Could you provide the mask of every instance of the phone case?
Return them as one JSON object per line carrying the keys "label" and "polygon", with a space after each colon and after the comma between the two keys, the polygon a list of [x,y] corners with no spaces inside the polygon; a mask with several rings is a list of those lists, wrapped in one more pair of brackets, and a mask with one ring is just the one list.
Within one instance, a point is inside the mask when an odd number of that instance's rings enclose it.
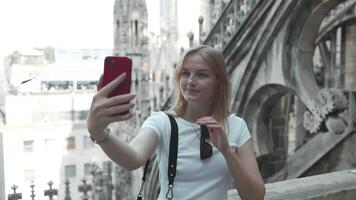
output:
{"label": "phone case", "polygon": [[114,90],[109,96],[110,97],[118,95],[130,93],[131,85],[131,77],[132,65],[132,61],[130,58],[126,57],[112,56],[110,56],[105,58],[104,64],[103,85],[105,85],[109,83],[123,73],[126,72],[126,79],[116,88]]}

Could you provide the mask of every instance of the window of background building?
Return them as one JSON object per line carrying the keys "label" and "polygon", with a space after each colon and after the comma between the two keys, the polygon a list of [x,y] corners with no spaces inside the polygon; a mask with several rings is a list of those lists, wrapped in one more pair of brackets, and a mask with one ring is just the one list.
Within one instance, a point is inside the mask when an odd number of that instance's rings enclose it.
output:
{"label": "window of background building", "polygon": [[91,174],[91,163],[85,163],[84,166],[84,175],[86,176],[90,176]]}
{"label": "window of background building", "polygon": [[26,152],[33,152],[34,150],[34,140],[25,140],[23,143],[23,151]]}
{"label": "window of background building", "polygon": [[24,170],[24,174],[25,182],[31,182],[33,181],[34,183],[35,179],[35,170],[31,169],[29,170]]}
{"label": "window of background building", "polygon": [[75,137],[69,137],[67,138],[66,139],[66,148],[67,150],[74,149],[75,149]]}
{"label": "window of background building", "polygon": [[65,168],[65,177],[67,178],[71,178],[76,177],[76,166],[74,165],[66,165]]}
{"label": "window of background building", "polygon": [[56,147],[55,139],[53,138],[49,138],[44,140],[45,146],[45,150],[54,150]]}
{"label": "window of background building", "polygon": [[94,147],[94,143],[91,141],[90,136],[84,136],[83,139],[83,148],[86,148],[84,149],[89,148],[90,148]]}

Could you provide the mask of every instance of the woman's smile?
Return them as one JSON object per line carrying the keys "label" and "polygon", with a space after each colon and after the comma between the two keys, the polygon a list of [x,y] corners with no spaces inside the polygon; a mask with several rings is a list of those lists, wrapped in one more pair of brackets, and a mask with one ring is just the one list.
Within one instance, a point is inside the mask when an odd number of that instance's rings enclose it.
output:
{"label": "woman's smile", "polygon": [[185,91],[191,93],[195,93],[199,92],[199,90],[193,89],[185,89]]}

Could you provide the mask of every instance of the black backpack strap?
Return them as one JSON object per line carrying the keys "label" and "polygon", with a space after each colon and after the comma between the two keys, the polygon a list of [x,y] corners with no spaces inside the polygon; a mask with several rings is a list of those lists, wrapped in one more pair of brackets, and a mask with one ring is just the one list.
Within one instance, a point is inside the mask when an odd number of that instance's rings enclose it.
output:
{"label": "black backpack strap", "polygon": [[171,133],[170,142],[169,155],[168,174],[168,178],[169,182],[168,186],[168,190],[166,194],[166,198],[169,199],[173,199],[173,187],[174,179],[176,175],[177,158],[178,148],[178,126],[176,122],[176,121],[172,115],[166,113],[168,116],[170,120],[171,126]]}
{"label": "black backpack strap", "polygon": [[[167,113],[166,113],[169,118],[171,126],[171,133],[170,142],[169,153],[168,174],[168,178],[169,182],[168,186],[168,190],[166,194],[166,198],[170,200],[173,199],[173,186],[174,180],[176,173],[177,158],[178,148],[178,126],[173,116]],[[143,194],[142,195],[143,190],[143,186],[146,179],[146,176],[150,162],[150,159],[148,159],[145,164],[145,166],[143,174],[141,186],[139,192],[137,196],[137,200],[142,200]]]}

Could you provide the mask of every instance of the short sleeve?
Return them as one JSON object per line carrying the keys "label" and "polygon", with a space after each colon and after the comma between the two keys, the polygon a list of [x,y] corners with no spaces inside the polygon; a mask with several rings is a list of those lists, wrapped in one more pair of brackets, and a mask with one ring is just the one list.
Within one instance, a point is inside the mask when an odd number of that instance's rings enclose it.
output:
{"label": "short sleeve", "polygon": [[236,115],[233,114],[228,117],[228,134],[230,146],[234,148],[234,149],[238,148],[248,141],[251,137],[251,136],[246,123],[245,122],[242,118],[236,116]]}
{"label": "short sleeve", "polygon": [[251,137],[251,135],[248,129],[247,125],[243,119],[241,119],[242,122],[240,130],[240,135],[237,147],[239,147],[246,143]]}
{"label": "short sleeve", "polygon": [[161,138],[164,128],[164,124],[162,123],[165,119],[165,114],[162,112],[152,112],[150,116],[145,120],[141,127],[141,129],[144,128],[150,128],[154,130],[161,140]]}

